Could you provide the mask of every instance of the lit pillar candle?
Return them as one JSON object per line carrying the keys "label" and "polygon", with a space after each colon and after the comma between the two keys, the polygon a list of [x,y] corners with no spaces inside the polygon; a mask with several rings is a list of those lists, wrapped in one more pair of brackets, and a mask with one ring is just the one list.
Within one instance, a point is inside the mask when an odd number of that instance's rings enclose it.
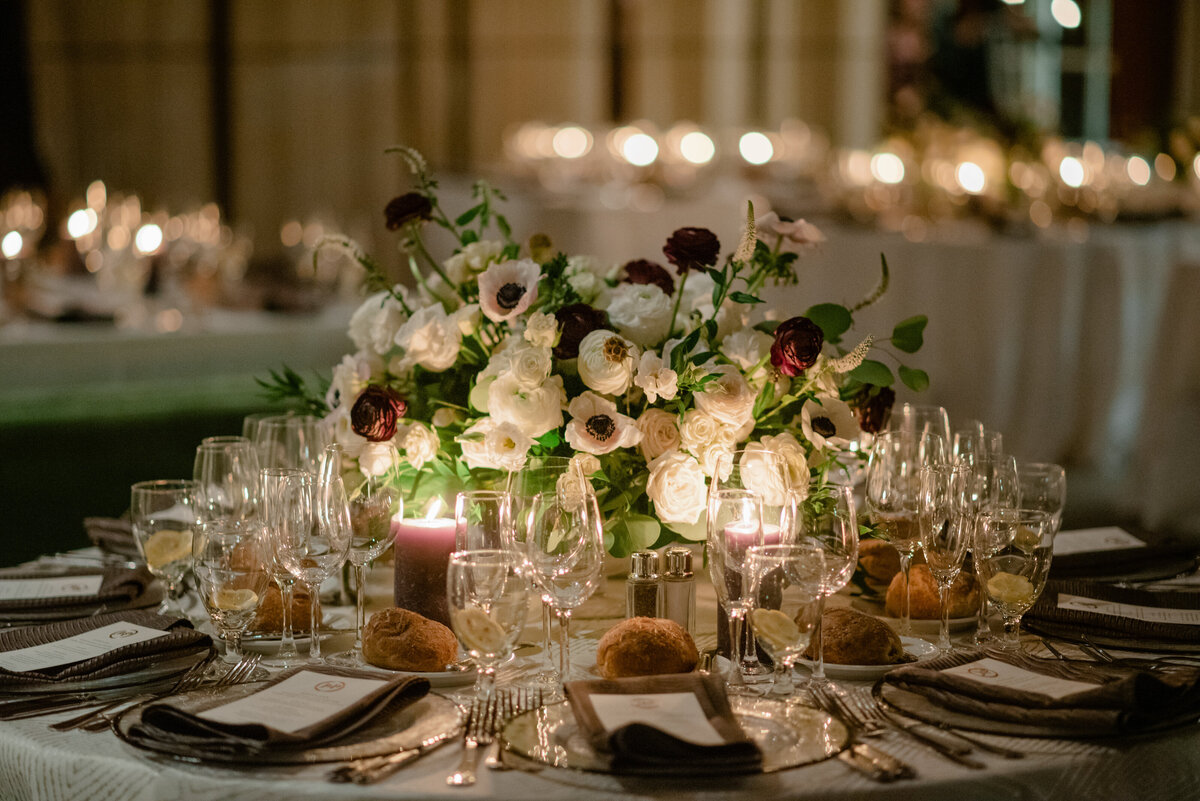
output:
{"label": "lit pillar candle", "polygon": [[404,518],[392,520],[394,539],[394,599],[395,605],[416,612],[446,625],[450,625],[446,586],[446,577],[449,558],[455,547],[455,523],[453,519],[436,518],[432,519]]}

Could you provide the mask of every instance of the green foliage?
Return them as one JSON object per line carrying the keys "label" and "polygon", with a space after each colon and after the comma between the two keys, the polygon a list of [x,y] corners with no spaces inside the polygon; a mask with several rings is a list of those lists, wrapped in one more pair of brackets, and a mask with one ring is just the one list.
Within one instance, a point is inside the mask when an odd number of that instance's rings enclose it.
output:
{"label": "green foliage", "polygon": [[930,382],[928,374],[924,371],[919,369],[911,368],[901,365],[898,370],[901,380],[905,385],[917,392],[924,392],[929,386]]}
{"label": "green foliage", "polygon": [[881,362],[869,359],[864,361],[847,375],[865,384],[873,384],[877,386],[889,386],[894,383],[895,378],[890,368]]}
{"label": "green foliage", "polygon": [[812,306],[803,314],[821,329],[826,341],[832,344],[836,344],[841,341],[841,336],[853,326],[852,313],[842,305],[830,303],[825,303]]}
{"label": "green foliage", "polygon": [[329,412],[324,398],[330,381],[319,375],[315,375],[316,387],[310,387],[305,378],[285,364],[280,371],[270,370],[269,379],[255,378],[256,383],[262,388],[264,397],[271,402],[289,402],[298,403],[304,411],[321,417]]}
{"label": "green foliage", "polygon": [[923,346],[923,332],[928,322],[928,318],[924,315],[917,315],[902,321],[895,325],[891,339],[891,343],[898,349],[908,353],[915,353]]}

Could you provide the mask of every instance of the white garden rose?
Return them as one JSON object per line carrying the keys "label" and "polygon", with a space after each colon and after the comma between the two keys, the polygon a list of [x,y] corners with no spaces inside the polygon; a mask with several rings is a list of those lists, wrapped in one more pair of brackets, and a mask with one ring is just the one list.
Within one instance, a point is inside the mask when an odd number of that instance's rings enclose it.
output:
{"label": "white garden rose", "polygon": [[520,470],[524,467],[529,449],[534,441],[513,424],[499,422],[491,418],[483,418],[467,429],[459,440],[464,459],[470,469],[497,469],[511,472]]}
{"label": "white garden rose", "polygon": [[524,339],[533,346],[539,348],[551,348],[556,344],[559,332],[557,319],[552,315],[534,311],[527,322],[523,335]]}
{"label": "white garden rose", "polygon": [[392,349],[397,332],[409,317],[399,301],[386,292],[379,292],[368,297],[352,315],[349,327],[349,336],[359,351],[373,351],[380,355],[385,355]]}
{"label": "white garden rose", "polygon": [[585,385],[597,392],[609,395],[621,395],[627,390],[632,380],[634,368],[640,356],[640,351],[636,345],[612,331],[599,329],[587,334],[580,343],[577,364],[579,374]]}
{"label": "white garden rose", "polygon": [[660,398],[667,400],[674,399],[678,391],[678,377],[674,370],[665,364],[661,358],[651,351],[643,353],[639,362],[634,383],[644,391],[649,402],[654,403]]}
{"label": "white garden rose", "polygon": [[530,391],[540,386],[550,374],[552,366],[552,355],[549,347],[538,347],[526,345],[510,349],[506,352],[507,374],[512,376],[523,390]]}
{"label": "white garden rose", "polygon": [[360,472],[368,478],[384,475],[398,465],[398,455],[394,445],[391,441],[380,442],[366,441],[357,457]]}
{"label": "white garden rose", "polygon": [[842,449],[848,446],[851,440],[856,439],[861,431],[854,413],[846,403],[835,397],[829,396],[817,396],[817,398],[807,400],[801,410],[801,431],[816,451],[823,451],[827,449]]}
{"label": "white garden rose", "polygon": [[484,271],[491,264],[498,260],[505,246],[502,242],[487,240],[480,240],[468,244],[458,253],[452,256],[443,263],[444,270],[449,278],[457,284],[461,284],[474,275]]}
{"label": "white garden rose", "polygon": [[594,455],[584,452],[579,452],[570,457],[571,464],[578,469],[585,476],[590,476],[600,471],[602,466],[598,458]]}
{"label": "white garden rose", "polygon": [[747,443],[739,459],[738,465],[742,482],[745,488],[758,493],[762,497],[764,506],[779,507],[785,504],[790,485],[789,471],[781,455],[774,453],[760,443]]}
{"label": "white garden rose", "polygon": [[666,452],[678,449],[680,445],[680,437],[676,415],[657,408],[648,408],[637,420],[637,424],[642,433],[640,448],[644,458],[649,462]]}
{"label": "white garden rose", "polygon": [[565,437],[569,445],[575,450],[597,455],[603,455],[622,447],[632,447],[640,442],[642,434],[635,420],[618,412],[614,402],[593,392],[585,392],[570,401],[568,411],[572,419],[566,424]]}
{"label": "white garden rose", "polygon": [[719,439],[699,448],[693,452],[706,476],[713,477],[719,474],[722,479],[728,476],[732,463],[731,456],[735,449],[735,442],[730,439]]}
{"label": "white garden rose", "polygon": [[753,328],[748,327],[736,331],[725,337],[720,346],[720,351],[746,374],[757,366],[768,356],[774,340],[771,336]]}
{"label": "white garden rose", "polygon": [[694,524],[698,522],[706,503],[706,490],[705,475],[696,459],[677,450],[662,454],[650,463],[646,493],[654,504],[657,517],[664,523],[675,523]]}
{"label": "white garden rose", "polygon": [[611,322],[621,334],[640,346],[650,346],[662,341],[669,332],[672,309],[671,298],[656,285],[622,283],[607,293],[605,309]]}
{"label": "white garden rose", "polygon": [[757,394],[745,379],[740,370],[732,365],[718,365],[711,370],[718,375],[717,379],[707,384],[701,392],[697,392],[694,397],[697,407],[706,412],[719,421],[735,428],[742,428],[752,418],[753,408]]}
{"label": "white garden rose", "polygon": [[419,423],[413,423],[408,429],[402,441],[406,459],[414,468],[419,470],[425,463],[435,458],[439,450],[440,442],[436,433],[428,427]]}
{"label": "white garden rose", "polygon": [[496,420],[513,424],[529,437],[537,437],[561,426],[563,422],[562,410],[567,400],[560,375],[551,376],[538,386],[528,389],[509,371],[494,380],[488,388],[488,413]]}
{"label": "white garden rose", "polygon": [[705,411],[697,409],[686,411],[679,425],[680,440],[682,447],[686,450],[698,456],[715,443],[720,442],[725,443],[730,442],[732,438],[726,427]]}
{"label": "white garden rose", "polygon": [[440,305],[432,304],[417,311],[395,334],[395,344],[404,350],[398,366],[404,368],[398,372],[406,372],[414,365],[419,365],[430,371],[441,372],[453,366],[457,360],[461,346],[461,333],[456,320],[447,315]]}
{"label": "white garden rose", "polygon": [[774,452],[782,458],[789,475],[790,484],[794,492],[798,494],[798,499],[803,500],[807,495],[810,478],[806,454],[803,446],[792,433],[786,431],[776,435],[762,437],[761,442],[766,449]]}

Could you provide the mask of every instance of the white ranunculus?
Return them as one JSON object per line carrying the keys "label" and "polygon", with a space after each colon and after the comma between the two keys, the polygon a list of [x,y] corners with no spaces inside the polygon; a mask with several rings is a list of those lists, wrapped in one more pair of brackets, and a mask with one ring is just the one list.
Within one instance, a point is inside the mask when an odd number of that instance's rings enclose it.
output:
{"label": "white ranunculus", "polygon": [[353,314],[349,326],[349,336],[359,351],[370,350],[384,356],[393,346],[395,336],[408,317],[400,303],[386,292],[379,292],[367,298]]}
{"label": "white ranunculus", "polygon": [[735,449],[735,443],[730,439],[718,439],[693,451],[705,475],[711,477],[720,474],[722,478],[727,478],[732,462],[731,456]]}
{"label": "white ranunculus", "polygon": [[562,411],[566,398],[561,376],[555,375],[529,390],[510,372],[506,372],[492,382],[488,390],[488,413],[496,420],[513,424],[530,437],[538,437],[562,425],[563,420]]}
{"label": "white ranunculus", "polygon": [[705,411],[698,409],[688,410],[684,415],[679,426],[680,439],[682,447],[693,454],[698,456],[716,442],[730,442],[732,438],[726,427]]}
{"label": "white ranunculus", "polygon": [[478,276],[479,301],[483,314],[496,323],[516,318],[527,310],[538,297],[538,282],[540,278],[540,266],[530,258],[495,263]]}
{"label": "white ranunculus", "polygon": [[512,472],[520,470],[524,467],[529,449],[534,441],[513,424],[499,422],[491,418],[483,418],[467,429],[459,440],[464,460],[470,469],[497,469]]}
{"label": "white ranunculus", "polygon": [[833,396],[820,396],[805,402],[801,410],[801,430],[816,451],[822,451],[829,448],[840,449],[847,447],[851,441],[857,438],[861,430],[853,412],[846,403]]}
{"label": "white ranunculus", "polygon": [[539,348],[552,348],[557,342],[559,333],[558,320],[552,315],[539,312],[534,312],[528,319],[523,335],[524,339],[533,346]]}
{"label": "white ranunculus", "polygon": [[656,515],[662,522],[696,524],[705,508],[706,500],[706,490],[705,475],[696,459],[677,450],[662,454],[649,464],[649,476],[646,491],[649,498],[654,502]]}
{"label": "white ranunculus", "polygon": [[439,372],[446,370],[456,362],[461,346],[461,333],[456,320],[447,315],[440,305],[433,304],[417,311],[396,333],[395,342],[404,352],[397,367],[403,367],[399,372],[405,372],[417,363],[429,371]]}
{"label": "white ranunculus", "polygon": [[640,442],[642,434],[635,420],[618,412],[615,403],[593,392],[585,392],[570,401],[568,412],[572,419],[566,424],[565,437],[568,443],[574,450],[599,455],[607,454],[621,447],[632,447]]}
{"label": "white ranunculus", "polygon": [[381,442],[367,441],[358,455],[358,464],[360,472],[367,477],[383,476],[398,465],[398,454],[395,447],[391,441]]}
{"label": "white ranunculus", "polygon": [[605,287],[604,280],[614,274],[617,269],[617,265],[602,261],[592,256],[579,255],[569,257],[564,276],[571,287],[580,297],[583,302],[591,304]]}
{"label": "white ranunculus", "polygon": [[570,457],[570,462],[585,476],[590,476],[602,470],[602,466],[599,460],[595,455],[584,452],[579,452]]}
{"label": "white ranunculus", "polygon": [[498,260],[504,247],[502,242],[486,240],[480,240],[468,244],[458,253],[447,259],[443,264],[444,269],[448,277],[457,284],[461,284],[473,275],[482,272],[491,264]]}
{"label": "white ranunculus", "polygon": [[744,372],[750,371],[762,361],[769,353],[774,340],[773,337],[748,326],[732,333],[721,342],[720,351]]}
{"label": "white ranunculus", "polygon": [[794,491],[799,494],[800,499],[806,498],[810,475],[807,462],[807,457],[803,446],[792,433],[786,431],[773,436],[766,436],[761,439],[761,443],[766,449],[774,452],[781,457],[788,471],[790,483]]}
{"label": "white ranunculus", "polygon": [[708,383],[701,392],[694,393],[696,406],[721,422],[736,429],[744,427],[747,422],[751,420],[757,393],[749,384],[738,368],[732,365],[718,365],[711,370],[719,376],[716,380]]}
{"label": "white ranunculus", "polygon": [[678,449],[680,445],[680,437],[676,415],[657,408],[648,408],[637,420],[637,424],[642,433],[640,448],[644,458],[649,462],[666,452]]}
{"label": "white ranunculus", "polygon": [[538,347],[526,345],[513,348],[506,352],[507,360],[507,374],[512,376],[523,390],[530,391],[540,386],[550,374],[552,366],[552,355],[549,347]]}
{"label": "white ranunculus", "polygon": [[672,310],[671,298],[656,285],[623,283],[614,288],[607,296],[606,310],[611,322],[622,335],[641,346],[650,346],[662,341],[668,335]]}
{"label": "white ranunculus", "polygon": [[413,423],[404,436],[403,445],[406,460],[418,471],[425,463],[435,458],[439,450],[440,442],[436,433],[428,427],[419,423]]}
{"label": "white ranunculus", "polygon": [[651,351],[643,353],[639,362],[634,383],[644,391],[649,402],[653,403],[659,398],[666,400],[674,399],[678,391],[677,381],[678,377],[674,370],[670,369],[657,354]]}
{"label": "white ranunculus", "polygon": [[738,464],[742,482],[745,488],[756,492],[762,497],[764,506],[779,507],[784,506],[790,486],[789,471],[783,460],[782,456],[773,452],[760,443],[748,443],[744,448]]}
{"label": "white ranunculus", "polygon": [[621,395],[627,390],[632,380],[634,368],[640,356],[640,351],[634,343],[609,330],[599,329],[588,333],[580,343],[577,366],[581,379],[591,389],[602,394]]}
{"label": "white ranunculus", "polygon": [[373,375],[383,372],[382,359],[374,352],[365,350],[344,356],[341,362],[333,368],[330,385],[325,396],[327,406],[332,410],[353,399],[366,387]]}
{"label": "white ranunculus", "polygon": [[458,327],[463,336],[471,336],[478,330],[481,319],[481,311],[479,305],[473,303],[462,306],[450,315]]}

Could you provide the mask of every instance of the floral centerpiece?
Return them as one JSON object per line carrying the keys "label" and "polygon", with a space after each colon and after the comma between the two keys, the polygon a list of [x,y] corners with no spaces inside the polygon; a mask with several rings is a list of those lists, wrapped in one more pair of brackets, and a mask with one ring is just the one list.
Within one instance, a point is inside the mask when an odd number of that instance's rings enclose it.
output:
{"label": "floral centerpiece", "polygon": [[[662,250],[666,264],[642,257],[619,266],[588,256],[563,254],[541,233],[519,244],[496,204],[504,196],[484,182],[474,185],[475,205],[452,217],[439,204],[436,184],[419,152],[396,147],[415,178],[415,188],[386,205],[387,227],[398,233],[416,286],[391,285],[375,261],[350,240],[332,236],[320,244],[345,249],[366,268],[370,295],[353,315],[348,330],[355,350],[334,367],[328,384],[315,389],[287,367],[264,384],[277,396],[301,396],[343,447],[361,480],[388,468],[401,491],[410,501],[472,484],[497,484],[532,458],[556,454],[577,460],[594,482],[605,519],[606,547],[615,556],[677,539],[702,540],[707,484],[722,455],[737,449],[769,449],[782,456],[794,487],[819,486],[831,469],[857,459],[860,433],[879,430],[894,400],[892,368],[871,356],[884,345],[891,356],[920,348],[926,319],[920,315],[898,324],[885,344],[868,335],[848,341],[856,312],[879,299],[888,284],[886,259],[879,285],[853,308],[824,302],[799,313],[769,308],[761,296],[772,286],[797,284],[800,253],[824,239],[813,225],[768,214],[756,218],[751,205],[738,247],[722,259],[719,238],[704,228],[681,228],[669,236]],[[458,246],[445,260],[433,257],[421,235],[432,224],[452,234]],[[899,365],[900,379],[917,391],[929,383],[923,371]],[[389,442],[403,455],[400,468],[391,467]]]}

